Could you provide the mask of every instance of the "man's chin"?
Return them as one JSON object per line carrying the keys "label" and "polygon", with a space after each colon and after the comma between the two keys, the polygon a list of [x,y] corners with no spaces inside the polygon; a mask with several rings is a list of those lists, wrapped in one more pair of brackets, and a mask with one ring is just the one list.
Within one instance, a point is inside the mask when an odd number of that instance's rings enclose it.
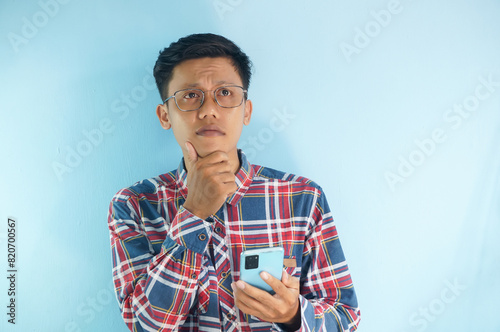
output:
{"label": "man's chin", "polygon": [[223,147],[217,144],[198,144],[196,147],[197,152],[199,156],[199,157],[203,158],[217,151],[221,151],[227,153],[226,149]]}
{"label": "man's chin", "polygon": [[226,146],[218,144],[209,144],[211,145],[205,144],[198,144],[200,145],[196,147],[198,155],[202,158],[203,158],[215,152],[223,152],[227,154],[230,154],[237,151],[236,147],[231,149]]}

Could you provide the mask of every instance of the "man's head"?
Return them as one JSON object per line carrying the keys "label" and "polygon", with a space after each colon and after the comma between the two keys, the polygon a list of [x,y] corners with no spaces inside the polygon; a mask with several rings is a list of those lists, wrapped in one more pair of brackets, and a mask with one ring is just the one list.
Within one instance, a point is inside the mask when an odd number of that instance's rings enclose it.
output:
{"label": "man's head", "polygon": [[210,34],[199,34],[182,38],[161,52],[155,67],[154,72],[163,103],[157,106],[156,112],[161,124],[164,129],[172,129],[176,140],[181,148],[186,161],[190,155],[186,145],[187,141],[196,150],[196,154],[202,158],[218,151],[226,153],[234,166],[238,164],[237,144],[240,137],[243,126],[249,124],[252,112],[252,103],[247,98],[246,92],[250,79],[250,60],[235,44],[223,37]]}
{"label": "man's head", "polygon": [[154,75],[162,100],[164,100],[174,92],[169,90],[169,84],[172,78],[174,68],[179,64],[185,60],[202,58],[207,57],[213,58],[218,57],[224,57],[229,59],[237,71],[241,79],[244,89],[248,91],[251,77],[251,62],[247,55],[236,45],[231,41],[222,36],[213,34],[205,33],[207,34],[194,34],[181,38],[176,42],[171,43],[169,47],[161,51],[154,68]]}

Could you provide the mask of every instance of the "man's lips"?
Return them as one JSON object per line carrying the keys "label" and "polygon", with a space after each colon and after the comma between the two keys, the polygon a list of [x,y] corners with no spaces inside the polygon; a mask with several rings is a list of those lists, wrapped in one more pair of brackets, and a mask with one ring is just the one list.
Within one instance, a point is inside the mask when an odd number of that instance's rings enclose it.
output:
{"label": "man's lips", "polygon": [[221,136],[225,135],[225,134],[221,128],[215,125],[207,125],[200,128],[196,131],[196,134],[200,136],[205,136],[210,137],[217,136]]}

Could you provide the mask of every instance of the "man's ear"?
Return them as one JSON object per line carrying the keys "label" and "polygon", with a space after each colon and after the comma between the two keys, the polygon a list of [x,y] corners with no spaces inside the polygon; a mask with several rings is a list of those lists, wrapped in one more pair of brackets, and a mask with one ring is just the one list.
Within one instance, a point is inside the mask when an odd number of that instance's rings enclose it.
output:
{"label": "man's ear", "polygon": [[168,116],[168,113],[166,104],[159,104],[156,109],[156,113],[158,117],[162,127],[167,130],[171,128],[171,123]]}
{"label": "man's ear", "polygon": [[251,100],[246,100],[245,102],[243,125],[247,125],[250,123],[253,107]]}

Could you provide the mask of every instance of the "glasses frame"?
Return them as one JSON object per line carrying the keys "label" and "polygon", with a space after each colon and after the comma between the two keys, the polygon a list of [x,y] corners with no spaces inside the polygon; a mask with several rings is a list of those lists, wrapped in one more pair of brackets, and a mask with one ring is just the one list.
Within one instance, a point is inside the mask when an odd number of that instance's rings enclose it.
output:
{"label": "glasses frame", "polygon": [[[174,92],[170,97],[166,98],[163,102],[165,104],[172,98],[174,98],[175,103],[178,109],[183,112],[188,112],[195,111],[199,109],[203,106],[205,99],[205,93],[212,91],[213,93],[214,100],[216,101],[217,105],[223,108],[233,108],[238,107],[242,105],[243,101],[247,99],[247,94],[248,90],[245,90],[242,86],[236,85],[226,85],[217,88],[213,90],[210,90],[204,91],[200,89],[192,88],[182,89]],[[243,93],[243,97],[239,105],[229,107],[225,106],[222,106],[219,102],[216,96],[216,92],[221,89],[225,88],[229,88],[230,87],[237,87],[242,89]],[[199,107],[195,109],[191,110],[185,110],[180,107],[177,102],[177,100],[175,96],[178,92],[187,91],[191,91],[189,90],[193,90],[200,91],[202,94],[202,98]]]}

